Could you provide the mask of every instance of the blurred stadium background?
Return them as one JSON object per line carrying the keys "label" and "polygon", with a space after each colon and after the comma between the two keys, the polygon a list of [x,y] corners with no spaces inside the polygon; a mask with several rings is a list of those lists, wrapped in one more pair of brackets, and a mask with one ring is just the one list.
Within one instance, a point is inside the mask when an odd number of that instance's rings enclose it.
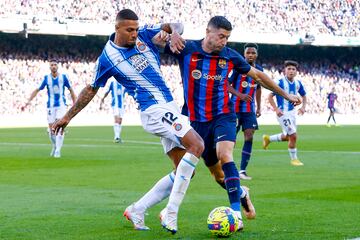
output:
{"label": "blurred stadium background", "polygon": [[[174,22],[183,22],[185,26],[185,39],[199,39],[204,36],[206,24],[210,17],[216,15],[224,15],[233,23],[234,29],[229,44],[241,52],[245,42],[255,42],[260,44],[258,61],[269,75],[276,79],[281,73],[282,64],[285,59],[292,59],[300,62],[300,72],[298,76],[303,82],[308,92],[309,102],[306,114],[298,118],[299,124],[325,124],[329,113],[326,104],[327,93],[334,87],[338,97],[336,108],[338,112],[337,121],[341,124],[359,124],[360,113],[360,2],[353,0],[295,0],[261,1],[252,0],[236,1],[215,0],[177,1],[162,0],[152,1],[121,1],[99,0],[63,1],[62,0],[36,1],[24,0],[20,1],[2,0],[0,4],[0,87],[0,127],[29,126],[46,126],[46,95],[45,90],[33,100],[31,105],[24,113],[19,109],[27,100],[32,90],[36,88],[49,70],[47,61],[54,57],[61,61],[59,71],[68,74],[76,94],[91,80],[95,61],[113,28],[113,21],[118,11],[125,7],[135,10],[139,15],[141,23]],[[113,121],[109,105],[99,114],[100,99],[105,89],[102,89],[89,106],[73,120],[72,125],[110,125]],[[182,106],[182,91],[179,71],[175,61],[167,55],[162,57],[162,70],[177,101]],[[132,98],[127,98],[124,124],[139,124],[138,110]],[[276,124],[276,120],[265,100],[267,91],[263,95],[263,115],[259,120],[260,124]]]}

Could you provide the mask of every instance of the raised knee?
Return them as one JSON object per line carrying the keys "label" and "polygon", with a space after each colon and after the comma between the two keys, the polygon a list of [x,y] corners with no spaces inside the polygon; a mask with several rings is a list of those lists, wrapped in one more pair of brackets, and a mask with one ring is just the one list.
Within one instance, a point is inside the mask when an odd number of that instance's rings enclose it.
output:
{"label": "raised knee", "polygon": [[198,157],[200,157],[204,150],[204,144],[202,140],[203,139],[199,140],[195,142],[190,146],[189,151],[190,152],[194,155]]}

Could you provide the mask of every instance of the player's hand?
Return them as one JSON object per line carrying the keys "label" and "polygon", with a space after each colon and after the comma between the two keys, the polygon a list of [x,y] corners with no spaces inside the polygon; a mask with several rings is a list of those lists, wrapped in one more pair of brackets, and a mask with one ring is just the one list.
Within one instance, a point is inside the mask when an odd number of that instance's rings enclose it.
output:
{"label": "player's hand", "polygon": [[302,107],[299,109],[298,110],[298,115],[303,115],[304,114],[306,110]]}
{"label": "player's hand", "polygon": [[185,45],[185,41],[178,32],[173,32],[170,36],[170,50],[174,53],[178,54],[184,49]]}
{"label": "player's hand", "polygon": [[262,110],[258,109],[256,111],[256,116],[258,119],[261,115],[261,111]]}
{"label": "player's hand", "polygon": [[299,96],[291,94],[289,96],[288,102],[289,101],[295,106],[300,105],[302,102],[302,100]]}
{"label": "player's hand", "polygon": [[157,36],[157,40],[159,41],[166,42],[170,40],[170,34],[165,31],[161,30],[159,35]]}
{"label": "player's hand", "polygon": [[241,93],[239,93],[238,97],[239,97],[241,101],[249,102],[252,101],[252,97],[249,95]]}
{"label": "player's hand", "polygon": [[65,127],[67,126],[70,121],[70,119],[65,115],[64,117],[56,121],[52,124],[51,129],[52,134],[53,134],[57,135],[58,133],[63,134],[64,132]]}
{"label": "player's hand", "polygon": [[277,116],[279,117],[283,116],[283,113],[278,107],[275,111]]}

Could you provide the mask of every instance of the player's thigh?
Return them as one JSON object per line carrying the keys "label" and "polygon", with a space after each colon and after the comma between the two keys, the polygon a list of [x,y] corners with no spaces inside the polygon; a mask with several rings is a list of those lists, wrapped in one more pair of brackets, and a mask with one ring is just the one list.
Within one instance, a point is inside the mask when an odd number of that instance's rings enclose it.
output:
{"label": "player's thigh", "polygon": [[236,115],[231,113],[227,114],[224,114],[217,116],[217,118],[213,120],[213,128],[214,142],[215,144],[220,141],[230,141],[235,142],[236,140]]}
{"label": "player's thigh", "polygon": [[149,108],[141,113],[141,120],[144,130],[154,135],[169,139],[175,142],[180,143],[180,139],[185,136],[186,133],[192,129],[188,121],[186,116],[182,115],[176,105],[168,103],[169,104],[159,104]]}
{"label": "player's thigh", "polygon": [[294,117],[290,114],[285,113],[280,117],[278,117],[278,121],[282,129],[283,134],[286,135],[290,135],[296,133],[296,122],[294,122]]}
{"label": "player's thigh", "polygon": [[64,106],[60,107],[58,107],[54,108],[55,120],[61,119],[66,113],[66,107]]}
{"label": "player's thigh", "polygon": [[111,108],[113,109],[113,116],[116,117],[123,118],[124,114],[124,109],[122,108],[115,107]]}
{"label": "player's thigh", "polygon": [[258,124],[255,113],[243,113],[242,115],[243,121],[242,126],[242,130],[244,131],[248,129],[258,130]]}
{"label": "player's thigh", "polygon": [[219,116],[218,116],[214,125],[214,139],[216,146],[216,150],[217,158],[223,163],[227,162],[232,161],[233,157],[233,150],[236,140],[236,118],[235,114],[224,114]]}
{"label": "player's thigh", "polygon": [[215,165],[218,161],[216,154],[216,151],[214,142],[213,127],[212,122],[191,122],[191,125],[193,128],[199,135],[202,139],[204,143],[204,150],[202,154],[202,157],[204,160],[205,165],[209,167]]}
{"label": "player's thigh", "polygon": [[54,108],[48,108],[47,111],[47,120],[49,125],[50,125],[55,122],[56,118],[56,113]]}

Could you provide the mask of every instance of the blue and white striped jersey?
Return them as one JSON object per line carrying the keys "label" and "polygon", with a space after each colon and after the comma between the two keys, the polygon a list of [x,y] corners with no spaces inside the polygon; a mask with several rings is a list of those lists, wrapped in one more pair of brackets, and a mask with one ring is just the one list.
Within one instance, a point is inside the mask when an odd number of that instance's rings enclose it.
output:
{"label": "blue and white striped jersey", "polygon": [[[295,95],[300,94],[301,96],[305,96],[306,92],[304,87],[300,80],[289,81],[285,76],[277,81],[278,86],[283,89],[283,90],[289,94],[291,94]],[[276,96],[277,104],[279,109],[280,109],[284,112],[293,110],[294,108],[293,104],[292,104],[281,96],[277,95]]]}
{"label": "blue and white striped jersey", "polygon": [[45,75],[43,80],[41,84],[38,89],[43,90],[46,86],[47,90],[48,98],[47,104],[47,108],[66,106],[65,89],[65,87],[69,89],[71,88],[70,83],[67,76],[64,74],[60,74],[55,78],[50,74],[46,75]]}
{"label": "blue and white striped jersey", "polygon": [[161,24],[153,26],[146,26],[139,28],[138,37],[135,46],[127,48],[117,46],[114,42],[115,33],[111,35],[96,63],[94,80],[91,84],[92,87],[104,87],[108,79],[113,76],[122,86],[124,86],[131,96],[133,96],[142,111],[155,104],[166,103],[174,100],[170,91],[165,82],[160,69],[160,58],[158,49],[151,41],[154,36],[161,30]]}
{"label": "blue and white striped jersey", "polygon": [[111,105],[112,107],[123,108],[124,106],[123,99],[124,101],[125,88],[119,83],[115,80],[114,80],[112,81],[111,82],[109,88],[107,92],[111,92],[112,100]]}

